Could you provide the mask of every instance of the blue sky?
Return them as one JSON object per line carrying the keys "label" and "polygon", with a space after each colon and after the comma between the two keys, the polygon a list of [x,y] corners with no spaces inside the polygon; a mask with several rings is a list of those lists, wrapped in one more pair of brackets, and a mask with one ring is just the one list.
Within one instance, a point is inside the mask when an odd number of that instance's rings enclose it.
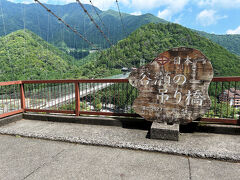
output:
{"label": "blue sky", "polygon": [[[190,28],[204,31],[209,33],[222,34],[240,34],[240,0],[118,0],[120,7],[121,11],[135,15],[139,15],[147,13],[151,13],[154,15],[169,21],[177,23]],[[117,11],[116,0],[91,0],[93,4],[102,10],[112,9]],[[39,0],[42,2],[52,4],[65,4],[73,2],[77,2],[74,0]],[[35,0],[8,0],[14,2],[20,2],[31,3]],[[81,0],[80,2],[90,4],[89,0]]]}

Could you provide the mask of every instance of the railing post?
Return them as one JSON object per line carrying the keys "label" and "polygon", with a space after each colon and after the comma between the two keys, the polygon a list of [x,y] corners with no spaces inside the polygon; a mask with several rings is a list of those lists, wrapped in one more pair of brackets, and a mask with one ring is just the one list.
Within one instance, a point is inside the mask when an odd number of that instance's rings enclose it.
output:
{"label": "railing post", "polygon": [[237,124],[240,125],[240,110],[239,112],[239,117],[237,121]]}
{"label": "railing post", "polygon": [[24,111],[26,107],[25,102],[25,96],[24,89],[24,85],[22,82],[20,85],[20,91],[21,105],[21,109],[23,109],[23,111]]}
{"label": "railing post", "polygon": [[75,82],[75,112],[76,116],[79,116],[80,108],[80,96],[79,87],[79,83],[77,82]]}

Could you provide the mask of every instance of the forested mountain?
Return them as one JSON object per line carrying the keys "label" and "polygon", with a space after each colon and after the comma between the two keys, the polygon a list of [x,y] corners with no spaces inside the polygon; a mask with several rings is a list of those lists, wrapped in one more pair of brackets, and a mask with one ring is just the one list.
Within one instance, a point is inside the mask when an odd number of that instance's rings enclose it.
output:
{"label": "forested mountain", "polygon": [[25,79],[54,79],[77,78],[81,78],[85,77],[90,78],[99,78],[121,73],[121,68],[126,67],[130,68],[134,67],[138,67],[141,62],[150,62],[160,53],[173,47],[186,46],[195,48],[201,50],[212,62],[216,76],[224,76],[239,75],[240,64],[239,63],[239,57],[231,53],[222,47],[205,38],[201,37],[198,33],[194,32],[189,29],[176,24],[152,24],[154,23],[142,27],[135,31],[127,38],[121,41],[115,46],[96,54],[91,54],[80,61],[77,61],[51,45],[35,34],[27,30],[20,30],[0,38],[0,62],[1,66],[0,71],[0,81],[18,80]]}
{"label": "forested mountain", "polygon": [[[77,58],[81,58],[80,54],[88,54],[89,47],[78,37],[67,29],[43,8],[37,4],[17,4],[9,2],[5,0],[1,0],[0,6],[3,8],[3,14],[0,14],[0,35],[4,36],[0,40],[0,81],[28,79],[49,79],[72,78],[83,78],[81,77],[96,78],[105,77],[114,74],[120,73],[122,67],[138,67],[141,62],[149,62],[160,53],[173,47],[186,46],[195,48],[201,50],[212,62],[216,76],[224,76],[239,75],[240,63],[239,57],[231,53],[224,48],[218,45],[219,44],[227,48],[233,53],[240,54],[239,43],[239,35],[214,35],[202,32],[198,32],[173,23],[169,23],[150,14],[146,14],[141,16],[135,16],[123,13],[123,21],[126,27],[127,33],[123,32],[118,12],[111,10],[105,11],[97,10],[104,22],[106,28],[101,27],[110,39],[114,42],[120,41],[116,45],[98,54],[91,54],[87,57],[77,61],[53,46],[54,45],[63,49]],[[65,5],[46,5],[53,11],[84,35],[97,46],[104,48],[109,46],[107,44],[78,4],[72,3]],[[98,23],[101,24],[92,6],[85,5],[86,8]],[[138,29],[137,28],[150,22],[153,22]],[[41,35],[41,38],[35,34]],[[218,44],[211,42],[216,41]],[[18,30],[24,28],[26,30]],[[6,36],[3,35],[10,33]]]}
{"label": "forested mountain", "polygon": [[[68,53],[77,58],[81,58],[87,55],[90,47],[81,39],[73,33],[69,31],[54,17],[38,4],[17,4],[5,0],[1,0],[0,6],[3,6],[3,13],[0,18],[0,36],[5,34],[4,29],[6,30],[6,34],[25,28],[30,30],[41,37],[48,42],[58,47]],[[146,14],[138,16],[122,13],[124,25],[127,32],[126,35],[123,30],[118,12],[112,10],[102,11],[97,8],[96,9],[100,15],[105,25],[105,27],[101,24],[100,20],[97,16],[92,6],[86,4],[85,7],[113,43],[125,38],[132,32],[143,25],[150,23],[166,23],[168,22],[150,14]],[[45,5],[65,21],[77,30],[98,47],[105,48],[110,46],[104,39],[85,13],[77,3],[73,3],[65,5]],[[197,31],[202,36],[206,37],[224,47],[233,53],[240,55],[240,35],[218,35]]]}
{"label": "forested mountain", "polygon": [[[119,69],[122,67],[126,67],[130,68],[134,67],[138,67],[141,61],[150,62],[160,53],[174,47],[185,46],[195,48],[203,52],[209,59],[211,61],[214,68],[215,76],[227,76],[240,75],[240,60],[239,56],[231,53],[227,50],[221,46],[213,42],[206,38],[202,37],[197,33],[189,29],[177,24],[152,24],[147,25],[140,28],[133,33],[127,38],[123,40],[119,41],[117,45],[107,50],[103,51],[99,57],[95,58],[95,60],[84,65],[82,68],[83,75],[88,74],[96,77],[100,75],[98,72],[99,70],[104,72],[104,69],[110,69],[114,70]],[[93,71],[89,71],[89,68],[96,69],[94,68],[98,67],[98,71],[95,72]],[[101,74],[104,76],[104,73]]]}
{"label": "forested mountain", "polygon": [[229,51],[238,55],[240,55],[240,34],[231,34],[221,35],[211,34],[201,31],[197,31],[200,35],[205,37],[218,44],[224,47],[229,50]]}
{"label": "forested mountain", "polygon": [[33,79],[52,79],[75,78],[80,78],[79,72],[75,64],[75,59],[67,55],[59,50],[53,46],[47,43],[42,39],[28,30],[19,30],[1,38],[0,39],[0,81],[20,80]]}
{"label": "forested mountain", "polygon": [[[5,0],[1,0],[2,3],[0,4],[3,8],[3,14],[0,18],[0,36],[5,34],[4,29],[4,25],[6,30],[6,34],[17,30],[26,28],[40,36],[45,40],[59,47],[64,48],[64,47],[73,48],[86,49],[90,47],[80,38],[71,32],[54,17],[38,4],[17,4]],[[86,4],[85,7],[90,14],[109,38],[112,42],[116,43],[117,41],[122,39],[141,26],[150,22],[159,23],[166,23],[167,21],[156,17],[150,14],[146,14],[138,16],[122,13],[123,20],[126,31],[126,35],[123,31],[120,19],[118,12],[112,10],[102,11],[97,8],[96,9],[104,22],[106,29],[101,23],[92,6]],[[104,48],[109,46],[100,33],[89,19],[89,18],[77,3],[73,3],[65,5],[51,5],[47,4],[46,6],[67,23],[76,29],[89,40],[99,46]]]}

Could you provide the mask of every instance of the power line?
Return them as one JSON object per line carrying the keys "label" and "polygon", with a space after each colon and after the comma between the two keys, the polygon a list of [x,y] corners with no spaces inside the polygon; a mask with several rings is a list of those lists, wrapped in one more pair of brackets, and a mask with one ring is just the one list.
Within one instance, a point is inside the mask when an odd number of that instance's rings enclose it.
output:
{"label": "power line", "polygon": [[116,2],[119,14],[120,17],[123,30],[123,31],[127,37],[127,35],[126,30],[124,25],[122,16],[120,10],[118,2],[118,0],[116,0]]}
{"label": "power line", "polygon": [[43,4],[38,0],[33,0],[38,3],[45,9],[54,16],[60,21],[68,28],[76,34],[85,41],[93,47],[98,50],[100,49],[98,48],[91,42],[84,37],[83,36],[83,35],[79,33],[76,29],[73,28],[59,17],[49,9]]}
{"label": "power line", "polygon": [[93,22],[96,27],[104,37],[110,45],[111,47],[112,45],[112,44],[105,34],[94,20],[90,14],[88,12],[80,1],[81,0],[76,0],[80,6],[81,6],[84,11],[88,16],[92,22]]}

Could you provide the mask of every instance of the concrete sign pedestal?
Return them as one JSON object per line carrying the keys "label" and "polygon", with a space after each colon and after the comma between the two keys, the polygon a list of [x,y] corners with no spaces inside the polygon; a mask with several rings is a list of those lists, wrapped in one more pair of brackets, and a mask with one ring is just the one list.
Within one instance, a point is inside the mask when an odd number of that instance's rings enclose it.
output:
{"label": "concrete sign pedestal", "polygon": [[150,138],[152,139],[169,140],[178,141],[179,137],[179,124],[174,124],[170,125],[166,123],[163,123],[153,122],[151,127],[150,134]]}

